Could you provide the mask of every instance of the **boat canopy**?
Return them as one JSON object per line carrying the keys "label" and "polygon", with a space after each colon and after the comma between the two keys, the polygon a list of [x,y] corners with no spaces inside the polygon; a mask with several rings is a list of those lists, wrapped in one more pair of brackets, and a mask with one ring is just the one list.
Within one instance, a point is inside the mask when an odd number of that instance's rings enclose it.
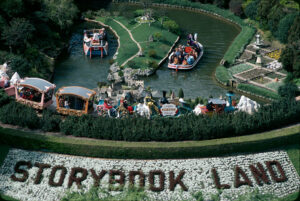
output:
{"label": "boat canopy", "polygon": [[217,99],[210,99],[209,98],[208,103],[212,102],[210,103],[217,105],[221,105],[226,104],[226,101],[225,100]]}
{"label": "boat canopy", "polygon": [[61,88],[57,91],[57,95],[73,95],[81,97],[84,99],[89,99],[97,93],[93,90],[88,89],[83,87],[75,86],[70,86],[68,87],[63,87]]}
{"label": "boat canopy", "polygon": [[43,79],[37,78],[26,78],[23,80],[21,80],[19,86],[27,86],[32,87],[40,91],[41,92],[46,92],[50,89],[54,89],[55,87],[55,85]]}

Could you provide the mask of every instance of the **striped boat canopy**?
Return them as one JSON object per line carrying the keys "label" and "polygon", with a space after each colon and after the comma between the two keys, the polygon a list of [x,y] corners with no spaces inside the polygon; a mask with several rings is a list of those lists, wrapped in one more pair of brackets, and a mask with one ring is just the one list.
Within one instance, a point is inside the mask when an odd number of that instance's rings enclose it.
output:
{"label": "striped boat canopy", "polygon": [[42,92],[46,92],[50,89],[54,89],[56,86],[53,84],[43,79],[39,78],[25,78],[25,79],[20,81],[19,85],[22,86],[31,87],[36,89]]}

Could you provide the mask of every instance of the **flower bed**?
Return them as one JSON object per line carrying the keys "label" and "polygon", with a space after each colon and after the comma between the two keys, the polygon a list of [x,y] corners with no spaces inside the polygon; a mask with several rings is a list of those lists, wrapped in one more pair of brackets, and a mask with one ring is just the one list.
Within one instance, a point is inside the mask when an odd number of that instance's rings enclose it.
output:
{"label": "flower bed", "polygon": [[257,188],[262,192],[274,194],[281,197],[290,194],[299,190],[300,186],[300,181],[299,176],[288,157],[287,153],[283,151],[278,151],[236,156],[204,159],[170,160],[120,160],[100,159],[79,157],[11,149],[8,154],[0,170],[0,193],[22,200],[60,200],[71,188],[71,191],[77,191],[82,188],[85,191],[92,186],[100,186],[109,189],[112,194],[116,193],[124,187],[127,188],[130,183],[136,186],[145,187],[146,191],[152,199],[167,200],[175,200],[190,199],[192,193],[201,191],[207,199],[211,193],[216,194],[218,188],[223,188],[222,197],[229,196],[234,197]]}

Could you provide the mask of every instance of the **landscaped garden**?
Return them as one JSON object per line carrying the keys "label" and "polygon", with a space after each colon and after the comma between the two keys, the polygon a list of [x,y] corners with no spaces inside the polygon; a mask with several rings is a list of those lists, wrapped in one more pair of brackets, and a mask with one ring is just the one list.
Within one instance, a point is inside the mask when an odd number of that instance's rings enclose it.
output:
{"label": "landscaped garden", "polygon": [[[114,108],[109,104],[108,98],[102,99],[99,94],[97,101],[92,98],[97,92],[83,88],[76,92],[87,98],[82,101],[75,99],[76,107],[83,108],[78,116],[57,113],[60,106],[62,110],[71,110],[68,100],[64,100],[61,92],[57,93],[56,106],[35,110],[31,102],[23,104],[8,96],[6,82],[1,80],[4,90],[0,89],[0,200],[59,200],[63,201],[88,200],[255,200],[293,201],[299,197],[300,183],[300,123],[300,102],[296,98],[299,94],[299,88],[293,83],[298,83],[297,57],[291,43],[296,38],[293,24],[298,18],[293,12],[300,9],[294,4],[287,6],[282,0],[279,4],[291,12],[287,17],[280,16],[281,7],[272,8],[273,5],[265,1],[246,1],[237,3],[233,0],[227,5],[214,1],[219,6],[183,0],[165,0],[162,5],[160,0],[142,0],[137,3],[143,5],[145,9],[135,10],[133,15],[120,11],[124,3],[118,9],[81,12],[85,21],[93,21],[111,29],[118,39],[118,50],[109,62],[113,67],[119,66],[116,72],[120,75],[127,69],[148,69],[155,70],[168,53],[182,31],[175,21],[153,11],[149,5],[171,7],[198,12],[205,12],[238,25],[241,31],[226,52],[221,63],[216,69],[215,76],[220,83],[228,86],[229,81],[237,81],[236,91],[267,98],[268,104],[259,103],[242,96],[240,101],[236,100],[232,91],[227,92],[227,99],[208,98],[184,99],[184,94],[181,88],[177,99],[172,91],[161,99],[153,98],[150,89],[142,90],[144,103],[136,102],[131,105],[129,100],[135,98],[125,94],[118,102],[118,107]],[[24,10],[16,6],[16,14],[12,10],[20,0],[6,1],[0,5],[0,23],[13,29],[14,23],[6,23],[31,10],[29,5],[34,6],[35,14],[40,23],[32,22],[35,26],[45,27],[45,22],[51,21],[50,30],[60,27],[59,34],[52,33],[49,41],[55,38],[60,42],[60,37],[72,24],[78,10],[73,2],[61,0],[24,3]],[[258,62],[258,55],[251,57],[253,61],[242,61],[241,56],[247,45],[247,52],[252,54],[257,49],[248,46],[258,25],[237,16],[246,16],[252,19],[260,18],[263,27],[279,31],[274,31],[276,38],[283,42],[290,41],[285,50],[277,50],[267,56],[278,59],[282,53],[281,60],[283,67],[277,69],[276,65],[262,66]],[[0,36],[6,43],[5,48],[10,48],[10,53],[4,52],[5,59],[12,58],[13,71],[17,69],[17,65],[24,57],[34,65],[28,74],[45,77],[49,72],[39,68],[44,62],[33,61],[30,49],[38,56],[52,51],[35,52],[38,45],[30,40],[31,36],[25,38],[29,41],[20,42],[26,50],[14,51],[15,43],[9,43],[8,31]],[[24,80],[20,80],[15,89],[16,97],[34,96],[38,93],[26,89],[28,85],[20,86]],[[277,25],[268,14],[269,21],[264,21],[263,10],[267,7],[268,12],[279,15]],[[49,102],[55,97],[47,91],[50,87],[45,87],[40,99],[47,98]],[[25,20],[26,30],[35,35],[29,21]],[[107,106],[106,115],[99,115],[98,110]],[[98,113],[88,113],[96,102]],[[128,84],[125,88],[129,91],[139,87]],[[71,11],[69,16],[62,15],[68,7]],[[127,112],[124,116],[119,110],[123,109]],[[220,9],[228,6],[231,11]],[[108,85],[99,81],[99,85]],[[186,113],[179,112],[184,108]],[[15,62],[16,57],[22,58]],[[113,89],[115,83],[108,89]],[[139,108],[146,108],[144,112]],[[112,115],[113,111],[119,115]],[[254,10],[259,5],[259,10]]]}

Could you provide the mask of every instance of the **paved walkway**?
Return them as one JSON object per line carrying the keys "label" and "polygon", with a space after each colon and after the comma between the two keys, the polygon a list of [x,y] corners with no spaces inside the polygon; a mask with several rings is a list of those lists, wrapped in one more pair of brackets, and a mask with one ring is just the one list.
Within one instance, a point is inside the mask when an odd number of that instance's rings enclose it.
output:
{"label": "paved walkway", "polygon": [[117,23],[129,33],[130,37],[135,44],[136,42],[137,47],[138,45],[139,51],[137,53],[125,61],[121,66],[124,66],[125,65],[131,60],[138,56],[139,56],[140,52],[142,52],[142,50],[141,46],[134,38],[130,30],[124,25],[120,22],[114,19],[113,20]]}

